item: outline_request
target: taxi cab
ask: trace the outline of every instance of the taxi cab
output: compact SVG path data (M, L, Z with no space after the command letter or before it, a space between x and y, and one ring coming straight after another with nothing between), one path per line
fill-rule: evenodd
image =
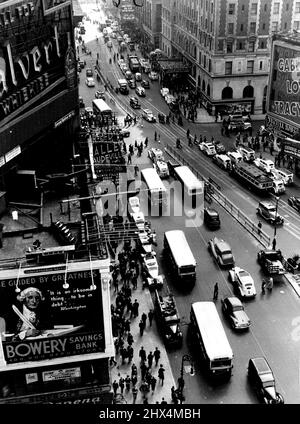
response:
M154 165L153 165L157 172L160 178L168 178L169 176L169 169L167 163L161 160L157 160Z

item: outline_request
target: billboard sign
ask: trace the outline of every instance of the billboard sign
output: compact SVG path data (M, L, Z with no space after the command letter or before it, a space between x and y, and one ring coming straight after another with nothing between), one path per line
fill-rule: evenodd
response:
M22 1L12 3L8 1L0 4L0 122L5 119L5 123L35 106L45 100L46 95L49 99L49 93L55 90L55 94L67 88L72 89L77 83L75 52L71 48L72 22L70 2L58 2L35 0L29 3Z
M273 43L271 68L269 85L267 113L272 116L277 120L283 121L292 125L300 126L300 48L300 44L299 46L280 40L275 40Z
M53 270L28 273L19 275L17 269L14 277L6 278L0 277L0 315L5 321L5 331L1 335L4 359L8 365L20 362L48 360L69 356L75 356L103 352L105 348L103 317L101 278L99 269L89 269L89 262L82 262L82 271Z

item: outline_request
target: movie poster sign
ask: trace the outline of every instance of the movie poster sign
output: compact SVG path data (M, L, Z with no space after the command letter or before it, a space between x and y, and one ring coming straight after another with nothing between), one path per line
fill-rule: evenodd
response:
M300 44L299 46L282 41L276 40L273 43L272 63L271 68L269 86L268 113L269 114L277 119L299 126L300 124Z
M101 278L99 270L86 270L67 273L63 271L44 274L37 274L32 273L25 277L20 277L17 284L17 278L0 280L0 315L5 321L5 332L1 334L4 357L8 364L31 361L47 360L61 357L82 355L101 352L105 350L105 345L102 306ZM16 292L17 285L20 291Z
M52 10L53 0L47 2L47 12L45 16L41 0L35 0L31 2L16 2L12 6L11 2L0 3L0 121L6 118L12 119L32 108L32 106L42 102L52 92L56 93L64 89L73 88L77 83L75 54L70 47L73 39L71 9L69 2L61 2L53 7L59 7L59 11Z

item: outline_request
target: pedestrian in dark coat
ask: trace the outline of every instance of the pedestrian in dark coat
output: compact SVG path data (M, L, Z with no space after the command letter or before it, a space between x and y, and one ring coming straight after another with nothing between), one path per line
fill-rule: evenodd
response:
M120 352L122 360L122 364L126 363L125 362L126 357L127 359L127 349L124 347L122 347Z
M272 243L272 250L276 251L274 250L276 250L276 246L277 240L276 242L276 237L274 237Z
M133 401L132 403L134 404L136 403L137 393L138 395L138 390L135 386L135 385L132 387Z
M160 367L158 371L158 377L161 383L162 386L164 383L164 376L165 370L162 364L160 364Z
M126 320L124 324L124 331L127 332L128 332L128 337L130 333L130 326L131 322L130 319L126 319Z
M153 355L155 359L155 366L157 366L161 355L160 349L159 351L158 347L156 347L154 352Z
M130 345L127 347L127 351L128 363L131 363L132 360L134 355L134 350L132 346Z
M143 361L140 366L141 372L141 379L144 380L146 375L147 369L147 367L145 363Z
M148 361L148 367L151 368L152 366L154 356L152 352L150 350L150 352L147 357Z
M156 379L153 375L151 378L151 388L153 393L154 393L156 385L157 380Z
M118 382L115 380L114 381L112 385L113 387L114 395L118 394L117 393L117 390L119 386Z
M141 317L141 319L143 322L146 328L146 326L147 317L146 313L143 313Z
M140 332L140 336L143 336L144 331L145 327L145 324L141 319L139 325Z
M149 324L151 328L152 327L152 323L154 316L154 312L151 308L149 312L148 313Z
M263 278L262 282L261 289L262 294L265 294L266 282Z
M133 316L136 317L139 315L139 304L136 298L134 302L132 305Z
M123 377L120 377L119 381L119 385L121 392L122 395L124 390L125 384L125 382Z
M137 375L133 375L131 378L132 385L135 386L136 386L137 382Z
M130 389L131 380L128 374L125 379L126 391L129 391Z
M147 149L148 143L148 137L146 137L144 143L144 144Z
M129 346L133 346L132 345L134 341L132 334L129 332L127 336L127 342Z
M145 351L143 346L141 346L141 348L139 352L139 356L142 362L145 362L146 360L146 351Z
M218 283L215 283L213 296L213 300L216 301L218 300Z
M131 379L135 374L136 376L138 372L137 370L137 366L133 363L131 367Z

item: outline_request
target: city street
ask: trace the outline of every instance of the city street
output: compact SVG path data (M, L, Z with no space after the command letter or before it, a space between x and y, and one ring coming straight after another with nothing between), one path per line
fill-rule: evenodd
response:
M299 352L300 334L296 327L300 323L299 310L299 299L291 287L280 280L275 282L273 292L261 295L260 285L263 277L255 258L261 246L231 217L216 204L221 220L221 229L214 233L210 231L203 225L196 228L185 226L185 217L151 217L152 228L156 230L158 242L157 251L161 272L166 276L169 289L176 295L176 300L183 323L184 344L181 350L169 351L175 381L180 373L182 354L187 353L193 356L196 368L196 376L185 376L185 389L186 403L229 403L240 404L259 403L257 398L247 381L247 366L249 358L257 356L266 356L276 377L277 389L285 399L286 403L299 403ZM150 124L143 121L143 127L130 127L131 137L125 142L134 144L134 140L143 141L147 135L150 141L149 147L175 146L175 139L179 136L185 145L181 155L205 177L211 177L221 188L223 193L254 222L258 222L256 211L259 198L230 177L227 173L219 168L195 146L188 148L186 140L186 129L190 128L191 133L221 140L228 148L234 145L234 135L230 139L220 136L220 123L187 124L182 128L175 124ZM230 382L219 386L213 386L203 374L197 352L192 349L186 336L191 303L201 300L212 300L214 283L219 283L219 297L217 307L234 354L234 363L233 374ZM228 271L220 271L207 249L208 240L214 235L221 237L231 245L237 265L249 271L255 281L257 293L256 299L243 303L252 323L249 333L235 333L223 317L220 305L220 298L234 294L228 279ZM168 269L162 258L162 245L164 232L173 229L183 229L197 262L197 280L194 288L188 293L174 284ZM287 205L287 198L299 190L299 179L281 198L278 211L285 217L285 225L277 231L277 245L287 257L299 251L300 229L300 216ZM95 39L97 33L96 28L91 22L86 22L87 33L84 37L86 44L92 51L92 57L84 55L88 67L94 67L96 59L96 52L100 53L100 64L102 73L116 87L118 78L123 76L117 64L109 65L109 58L112 54L105 45L100 35L98 44ZM140 99L142 106L151 109L156 116L158 112L168 113L168 107L159 93L159 82L154 82L146 93L146 98ZM84 97L85 106L90 106L95 92L100 85L96 80L96 87L90 89L84 84L85 76L85 68L80 75L80 95ZM124 108L119 109L113 103L107 102L117 113L120 123L129 108L128 96L114 94L113 98ZM137 162L140 168L153 166L144 149L142 158L133 157L133 163ZM274 229L263 221L263 229L272 237ZM161 135L161 145L153 141L155 131ZM255 120L253 135L262 123ZM113 39L114 51L117 52L117 42ZM133 89L129 94L135 94ZM107 95L107 100L112 96Z

